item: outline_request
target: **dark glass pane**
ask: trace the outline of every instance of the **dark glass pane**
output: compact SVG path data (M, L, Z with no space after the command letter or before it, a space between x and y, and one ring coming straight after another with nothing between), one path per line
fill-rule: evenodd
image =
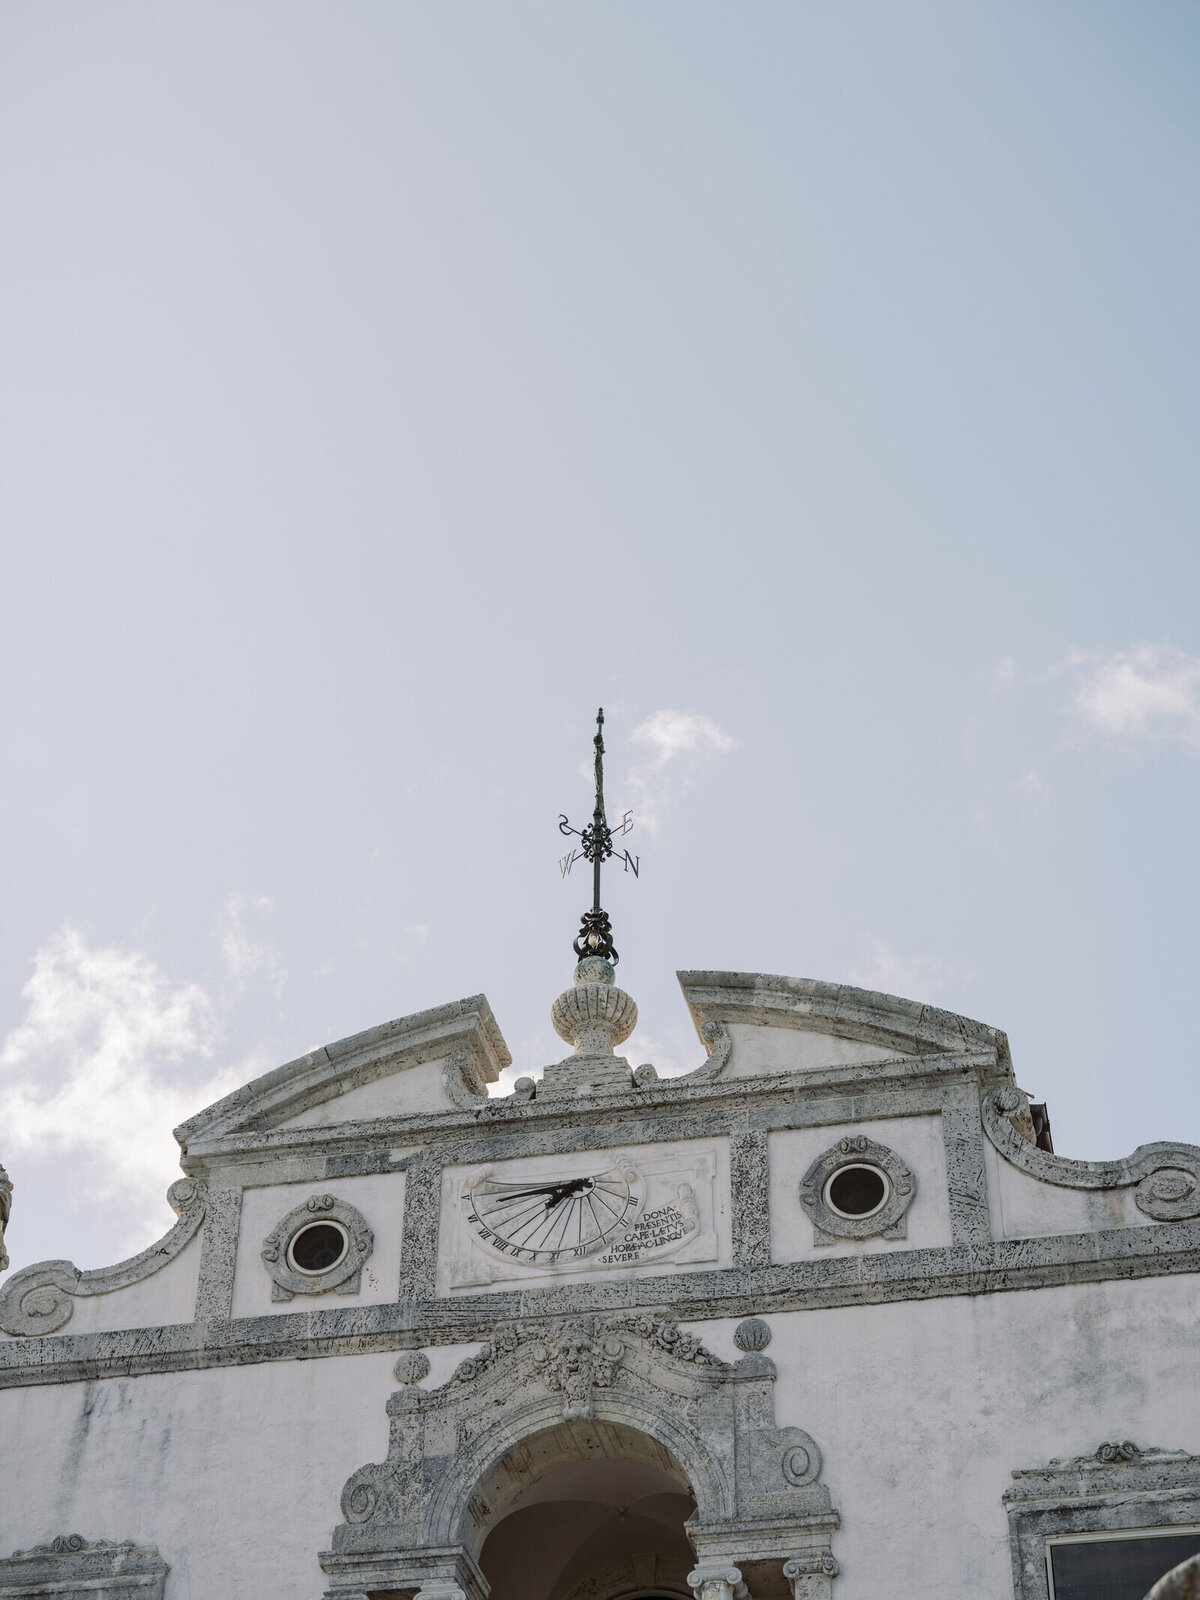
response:
M294 1239L291 1253L296 1265L309 1272L321 1272L333 1267L345 1253L346 1243L345 1237L339 1229L327 1223L317 1223L303 1229Z
M1200 1533L1158 1537L1117 1539L1051 1546L1051 1557L1056 1600L1142 1600L1155 1582L1174 1567L1200 1551Z
M854 1166L838 1172L830 1182L828 1193L830 1202L839 1211L848 1216L863 1216L871 1213L881 1205L885 1195L885 1183L881 1174L873 1168Z

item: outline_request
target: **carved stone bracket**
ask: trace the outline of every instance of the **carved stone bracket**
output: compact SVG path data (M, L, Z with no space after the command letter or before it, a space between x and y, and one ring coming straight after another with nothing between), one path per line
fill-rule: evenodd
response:
M76 1534L58 1536L45 1544L14 1552L12 1556L0 1561L0 1600L25 1600L52 1595L61 1600L162 1600L168 1567L154 1546L127 1542L89 1541Z
M1158 1221L1185 1220L1200 1215L1200 1147L1176 1142L1156 1142L1138 1147L1130 1156L1114 1163L1072 1160L1041 1150L1019 1131L1017 1124L1028 1121L1028 1097L1013 1085L1004 1085L986 1090L981 1101L982 1124L991 1143L1007 1161L1029 1176L1055 1186L1086 1190L1101 1190L1135 1186L1134 1203L1146 1215Z
M53 1334L71 1320L75 1298L109 1293L145 1279L172 1261L192 1239L204 1221L207 1187L197 1179L185 1177L173 1182L166 1197L180 1219L161 1240L131 1258L106 1268L81 1271L71 1261L59 1260L38 1263L12 1274L0 1292L0 1328L14 1337Z
M687 1527L704 1583L733 1582L708 1573L768 1562L778 1579L787 1560L812 1558L827 1582L831 1537L839 1522L820 1478L821 1454L813 1438L800 1428L776 1426L774 1412L775 1366L763 1352L770 1330L762 1321L746 1322L741 1332L742 1360L726 1363L662 1311L623 1311L601 1315L500 1324L477 1354L461 1362L447 1383L431 1391L415 1386L425 1371L418 1352L406 1352L396 1372L405 1386L389 1399L390 1435L387 1460L362 1467L342 1491L343 1524L334 1530L333 1548L321 1556L333 1600L364 1591L385 1595L434 1581L458 1585L473 1600L474 1563L486 1538L522 1487L557 1462L606 1455L653 1461L691 1490L698 1506ZM687 1579L703 1600L731 1600L740 1590L708 1591ZM823 1591L802 1589L805 1600Z

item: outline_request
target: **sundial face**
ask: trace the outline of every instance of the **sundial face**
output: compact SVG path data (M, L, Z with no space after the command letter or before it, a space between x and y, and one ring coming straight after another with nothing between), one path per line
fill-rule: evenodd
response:
M493 1251L526 1264L549 1266L562 1262L583 1261L624 1236L636 1221L645 1197L639 1173L621 1158L604 1167L584 1157L554 1176L514 1182L497 1180L488 1168L467 1184L461 1198L466 1221L479 1241Z

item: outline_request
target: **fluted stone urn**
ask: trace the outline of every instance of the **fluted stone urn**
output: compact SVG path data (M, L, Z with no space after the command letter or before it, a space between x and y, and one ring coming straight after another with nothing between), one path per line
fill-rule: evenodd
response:
M547 1068L539 1094L584 1094L598 1090L631 1088L632 1076L628 1060L615 1054L615 1048L631 1035L637 1024L637 1006L631 996L615 985L614 967L603 957L592 955L581 960L575 970L573 987L559 995L551 1009L551 1019L557 1034L574 1047L574 1056Z

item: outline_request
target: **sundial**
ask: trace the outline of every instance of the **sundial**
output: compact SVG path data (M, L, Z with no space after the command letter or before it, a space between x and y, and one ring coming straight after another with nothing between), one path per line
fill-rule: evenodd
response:
M594 739L595 802L591 825L581 830L571 826L565 813L560 815L559 826L561 834L579 837L581 844L559 860L560 874L566 878L577 860L591 861L593 870L593 905L582 917L580 932L573 942L573 948L580 961L588 956L601 956L615 965L620 958L613 943L610 919L601 906L601 870L604 862L611 859L620 860L625 871L638 876L640 858L625 849L617 851L613 838L626 835L633 827L633 812L625 810L615 828L608 824L605 811L603 765L604 748L603 737L604 712L601 707L597 713L597 729Z

